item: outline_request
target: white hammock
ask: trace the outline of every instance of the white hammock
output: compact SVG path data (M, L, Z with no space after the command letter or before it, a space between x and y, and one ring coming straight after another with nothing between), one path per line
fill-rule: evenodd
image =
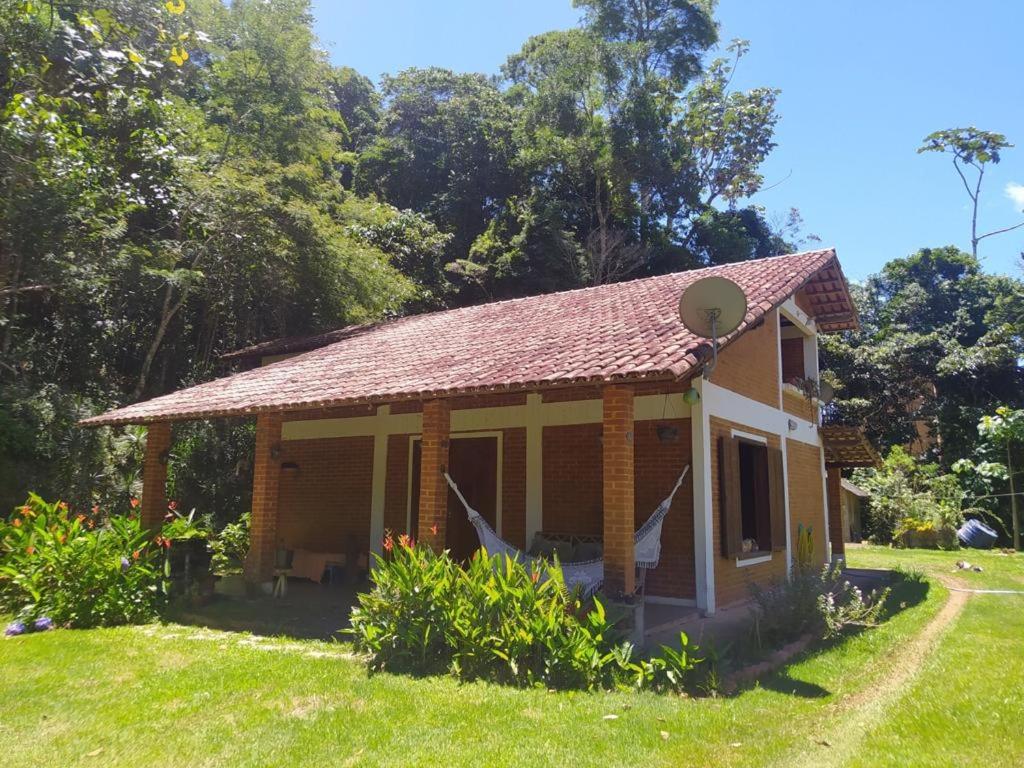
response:
M668 496L634 534L634 554L636 567L642 569L656 568L660 559L662 526L674 498L690 467L686 465ZM469 519L476 530L481 544L489 555L506 555L527 567L541 558L533 558L502 539L479 513L471 507L450 475L445 471L444 477L465 508ZM580 587L585 597L592 595L600 588L604 578L604 568L603 557L585 561L560 563L564 580L569 588Z

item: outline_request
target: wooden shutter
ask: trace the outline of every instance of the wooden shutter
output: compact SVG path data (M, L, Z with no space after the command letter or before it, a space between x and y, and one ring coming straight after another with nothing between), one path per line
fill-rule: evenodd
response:
M718 446L720 473L720 526L722 554L726 557L736 557L742 553L742 521L739 446L739 439L720 436Z
M768 458L768 472L771 530L771 548L774 552L786 549L785 483L782 450L775 448L769 448L767 452Z

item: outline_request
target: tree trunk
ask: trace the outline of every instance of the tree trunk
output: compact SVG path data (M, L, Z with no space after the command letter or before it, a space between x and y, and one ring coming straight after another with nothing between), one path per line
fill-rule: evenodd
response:
M150 370L158 350L173 318L183 305L187 294L187 288L183 289L178 301L172 305L174 286L169 283L166 287L161 313L161 318L153 338L145 356L136 385L130 398L134 401L140 398L145 388Z

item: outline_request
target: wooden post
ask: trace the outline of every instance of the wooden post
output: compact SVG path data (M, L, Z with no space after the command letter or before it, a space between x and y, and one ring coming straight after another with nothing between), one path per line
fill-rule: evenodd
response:
M280 413L270 413L257 416L254 458L253 485L250 536L250 548L246 558L244 569L246 581L257 584L269 582L273 575L277 545L277 522L280 470L278 456L280 451L282 417Z
M448 400L427 400L423 406L418 530L416 534L418 541L430 545L436 553L445 548L448 498L448 485L441 472L447 471L450 425L450 408Z
M833 558L844 555L845 551L844 540L845 531L842 518L841 477L840 469L836 467L827 467L827 508L830 536Z
M603 505L604 589L607 594L613 596L621 594L630 595L635 591L635 565L634 542L635 525L634 484L634 399L632 387L622 385L609 385L603 389Z
M171 424L167 422L156 422L148 425L143 465L143 488L140 509L140 519L142 526L151 529L156 529L160 527L168 510L168 504L166 486L168 453L171 443Z

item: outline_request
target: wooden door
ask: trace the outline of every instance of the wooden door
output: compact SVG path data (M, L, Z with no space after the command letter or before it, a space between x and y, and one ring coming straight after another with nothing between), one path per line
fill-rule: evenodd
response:
M448 471L469 504L483 516L493 528L496 524L497 494L497 437L451 438L449 446ZM456 559L467 560L479 547L479 541L475 529L469 521L464 508L453 492L449 490L447 512L446 541L445 545ZM413 445L411 531L412 536L418 535L420 468L420 441L416 440Z

